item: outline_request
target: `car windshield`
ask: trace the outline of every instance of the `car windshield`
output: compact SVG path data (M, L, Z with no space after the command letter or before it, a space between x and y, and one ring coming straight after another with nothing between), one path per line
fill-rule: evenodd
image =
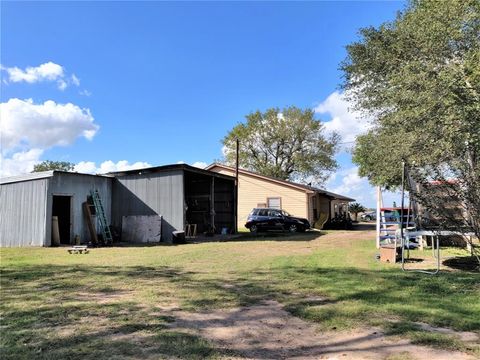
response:
M281 213L285 216L291 216L289 213L284 210L281 210Z

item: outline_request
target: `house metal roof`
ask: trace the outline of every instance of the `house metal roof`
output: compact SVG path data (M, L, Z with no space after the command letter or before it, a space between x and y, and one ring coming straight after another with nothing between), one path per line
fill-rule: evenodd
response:
M351 202L355 201L355 199L351 198L322 189L318 188L308 185L298 183L284 180L268 176L263 175L250 171L239 168L239 173L246 174L255 177L278 183L301 190L309 192L314 192L326 195L335 199L343 200ZM205 169L209 170L215 167L220 167L231 171L235 171L235 168L222 164L214 163L210 165Z
M106 175L108 175L116 177L129 175L154 173L166 171L177 170L182 170L201 174L209 176L224 178L230 180L234 180L234 177L226 175L213 172L207 169L203 169L186 164L172 164L170 165L166 165L146 168L138 169L123 171L111 172Z
M54 171L42 171L44 172L40 172L25 174L18 175L16 176L6 177L0 178L0 184L5 184L19 182L33 180L39 179L48 178L53 176Z
M116 177L129 175L153 173L172 170L182 170L230 180L234 180L234 177L191 166L186 164L171 164L173 165L168 165L122 171L112 172L105 174L88 174L73 172L55 170L31 173L8 177L0 178L0 184L5 184L26 181L48 178L53 177L55 173L63 173L75 175L106 177Z
M66 174L86 176L105 177L112 177L107 174L103 175L99 174L89 174L74 172L55 170L51 170L49 171L38 172L32 173L22 174L15 176L0 178L0 184L4 184L20 182L48 178L53 177L55 173L61 173Z

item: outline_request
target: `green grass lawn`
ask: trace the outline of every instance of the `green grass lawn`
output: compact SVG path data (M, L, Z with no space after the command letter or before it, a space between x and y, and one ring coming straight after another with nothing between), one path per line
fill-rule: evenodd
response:
M173 319L165 314L164 308L176 307L186 311L196 311L242 306L268 299L280 301L293 314L318 324L321 330L340 330L372 325L381 326L393 335L409 336L414 342L478 353L478 348L467 348L456 338L421 331L413 322L421 322L454 329L480 332L480 274L470 272L444 272L434 277L422 274L403 273L398 266L381 264L374 259L376 251L371 240L342 241L338 245L324 244L317 234L309 233L292 237L245 237L245 241L193 244L179 246L127 247L93 249L88 255L70 255L62 248L1 249L1 359L43 358L48 359L148 358L154 354L166 358L221 358L229 355L192 333L171 330L168 325Z

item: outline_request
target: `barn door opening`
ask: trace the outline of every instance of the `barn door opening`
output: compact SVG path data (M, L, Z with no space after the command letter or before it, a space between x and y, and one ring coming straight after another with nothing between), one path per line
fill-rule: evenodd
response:
M211 209L212 201L212 192L211 194L212 179L210 176L206 176L202 174L198 174L193 172L185 172L185 192L186 214L186 224L196 224L198 234L212 230L212 213Z
M60 244L71 244L71 196L53 195L52 212L52 216L58 216L58 223L60 238Z

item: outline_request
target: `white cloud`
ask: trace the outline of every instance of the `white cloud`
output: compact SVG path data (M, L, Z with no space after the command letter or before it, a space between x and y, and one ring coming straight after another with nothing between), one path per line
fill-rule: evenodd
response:
M14 98L0 104L0 109L1 119L0 128L2 144L2 152L11 151L18 147L27 148L39 148L43 149L58 145L64 146L72 144L79 136L91 140L100 127L94 123L94 119L89 109L81 108L71 103L63 104L58 104L51 100L47 101L42 104L34 104L32 99L22 100Z
M29 83L33 83L41 81L54 81L60 79L64 77L64 71L63 67L59 65L52 62L48 62L40 65L37 67L28 67L24 70L17 67L4 68L9 75L9 80L12 82L20 82L24 81Z
M366 185L370 187L367 178L361 178L358 174L358 167L352 167L350 168L341 170L335 174L336 175L327 181L327 185L331 190L331 191L342 195L351 196L354 194L358 193L358 190L364 189Z
M7 67L1 66L1 69L7 72L9 76L8 81L15 83L22 82L32 83L43 82L56 82L59 89L63 91L71 84L77 86L81 85L79 79L73 74L69 77L67 77L64 67L51 61L35 67L28 67L24 70L17 67Z
M206 163L201 161L197 161L192 164L191 165L198 168L204 169L209 165Z
M358 175L358 167L354 166L349 168L343 169L332 175L327 182L327 189L332 192L354 198L358 202L367 207L372 208L376 208L376 188L368 182L367 178L363 178ZM400 196L397 192L382 191L383 201L384 206L392 206L394 201L399 205L400 203Z
M330 114L331 120L324 122L327 132L332 132L334 131L340 134L342 138L341 142L344 143L355 141L356 136L367 131L371 126L370 119L364 117L358 112L351 109L351 104L347 101L342 93L336 91L331 94L315 108L315 112L321 114Z
M371 186L366 178L363 178L358 175L358 167L354 166L349 168L343 169L334 174L327 182L327 189L335 193L353 198L365 206L371 207L376 205L375 189Z
M58 80L58 82L57 82L59 90L63 91L67 88L68 84L63 80L61 79L62 80Z
M127 160L123 160L116 162L109 160L103 162L97 167L95 162L87 161L82 161L75 165L74 170L76 172L82 173L99 174L104 174L110 172L121 171L125 171L129 170L147 168L153 166L147 162L137 162L130 164Z
M200 161L196 161L196 162L188 165L190 165L194 167L200 168L202 169L206 168L209 164L205 163L207 162ZM182 160L178 161L177 160L176 164L186 164L186 162Z
M76 172L82 173L93 174L97 173L97 168L95 163L90 161L81 161L75 165L74 170Z
M89 97L93 94L91 92L85 89L82 90L81 91L80 89L79 94L85 96Z
M43 150L39 149L31 149L27 151L19 152L15 153L8 157L4 157L0 152L0 176L5 177L32 172L34 165L40 162L39 159L43 152Z
M40 157L45 150L54 146L64 146L73 144L79 136L91 140L97 132L99 127L88 109L83 109L73 104L58 104L50 100L40 104L34 104L31 99L23 100L14 98L0 104L0 132L1 148L0 157L1 161L0 176L11 176L32 171L35 164L40 162Z
M79 86L80 85L80 81L78 77L74 74L72 74L70 78L71 78L72 85L73 83L75 86Z
M104 173L116 171L123 171L136 169L147 168L152 166L152 165L146 162L136 162L132 164L129 164L128 161L124 160L119 161L116 163L110 160L104 162L100 165L98 173Z
M228 146L224 145L223 144L221 151L223 156L226 157L227 157L227 156L231 151L231 150Z

